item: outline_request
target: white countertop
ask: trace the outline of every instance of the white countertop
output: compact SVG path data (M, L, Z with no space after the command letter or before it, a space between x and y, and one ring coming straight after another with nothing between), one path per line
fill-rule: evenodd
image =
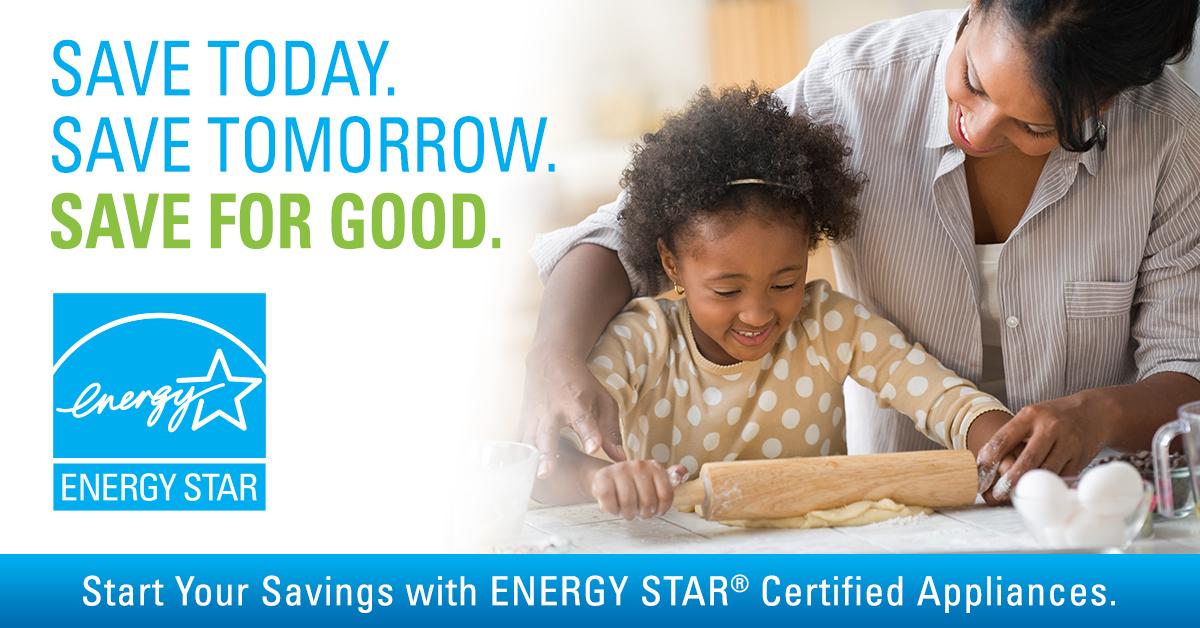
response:
M908 518L866 526L807 530L775 530L734 528L705 520L693 514L674 512L649 520L628 522L600 511L594 503L560 507L530 506L522 538L508 550L520 552L625 553L943 553L972 552L1041 552L1013 508L980 506L940 510L928 516ZM1154 522L1154 536L1134 542L1126 553L1200 553L1200 520L1194 515L1183 520Z

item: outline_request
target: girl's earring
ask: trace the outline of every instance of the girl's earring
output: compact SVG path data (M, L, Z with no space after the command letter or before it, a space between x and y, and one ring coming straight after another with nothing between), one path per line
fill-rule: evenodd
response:
M680 296L685 296L685 288L676 283L673 282L673 288L676 294Z

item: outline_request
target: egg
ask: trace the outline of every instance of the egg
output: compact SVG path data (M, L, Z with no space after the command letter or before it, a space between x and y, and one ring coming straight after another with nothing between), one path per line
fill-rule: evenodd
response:
M1041 528L1038 538L1042 546L1049 549L1062 549L1070 547L1066 539L1066 526L1060 523L1047 526Z
M1014 506L1026 520L1038 527L1057 525L1069 518L1073 510L1066 484L1058 475L1045 470L1037 469L1025 473L1019 481L1013 499Z
M1070 488L1068 492L1066 500L1068 505L1067 507L1070 514L1063 522L1064 526L1070 523L1074 517L1079 516L1081 513L1085 512L1081 506L1078 495L1078 490L1075 488Z
M1123 518L1098 514L1091 511L1084 511L1072 519L1065 531L1065 538L1068 546L1073 549L1096 548L1123 548L1127 543L1125 522Z
M1143 481L1136 468L1127 462L1119 461L1099 466L1087 472L1080 480L1078 486L1078 495L1080 504L1088 513L1107 517L1124 518L1134 513L1143 497Z

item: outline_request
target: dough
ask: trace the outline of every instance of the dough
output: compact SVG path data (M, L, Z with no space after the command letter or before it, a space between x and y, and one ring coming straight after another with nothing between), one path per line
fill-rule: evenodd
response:
M835 509L812 511L802 516L773 519L719 521L725 525L748 528L779 528L802 529L859 526L877 523L896 518L930 514L932 510L925 507L912 507L897 503L887 498L876 501L867 500L857 502Z

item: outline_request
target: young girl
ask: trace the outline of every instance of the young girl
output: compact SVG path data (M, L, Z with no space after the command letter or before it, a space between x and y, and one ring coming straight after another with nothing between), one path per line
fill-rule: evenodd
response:
M686 111L667 119L661 131L647 135L622 176L627 200L621 213L622 233L632 264L649 279L667 278L674 298L636 298L612 321L590 354L588 367L616 401L626 461L613 464L568 447L551 477L539 481L538 498L559 502L595 499L605 511L631 518L662 514L671 506L673 480L695 473L705 462L846 454L842 385L847 376L875 391L882 406L890 405L911 417L922 434L949 448L980 447L968 437L977 419L995 426L1011 417L1004 405L955 375L886 320L819 280L806 284L807 251L821 239L839 240L853 232L860 178L845 168L847 150L832 129L790 113L773 95L753 89L699 92Z

